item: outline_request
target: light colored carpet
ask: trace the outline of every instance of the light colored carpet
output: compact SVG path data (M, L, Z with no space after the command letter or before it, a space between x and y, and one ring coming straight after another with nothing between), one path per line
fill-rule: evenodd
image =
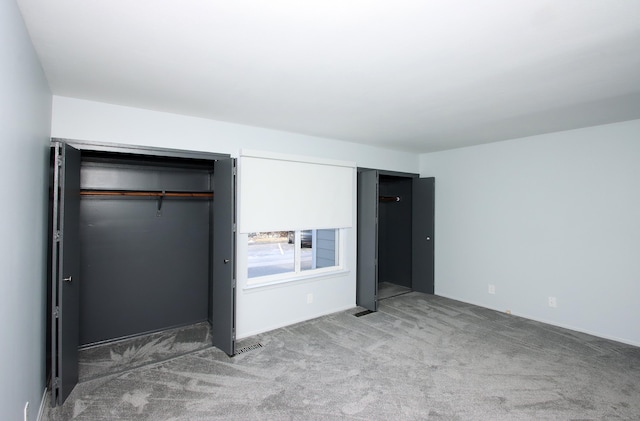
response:
M86 348L79 350L79 381L83 382L108 375L114 374L142 366L162 361L199 350L206 348L211 346L210 326L207 321L185 327L174 329Z
M79 384L62 407L48 410L46 416L50 420L501 420L640 419L640 348L558 328L439 297L413 292L381 301L379 311L362 317L352 316L362 308L337 313L239 341L239 347L260 343L264 346L230 358L214 347L114 375Z
M407 293L412 291L411 288L406 287L387 282L380 282L378 285L378 300L381 300L394 297L400 295Z

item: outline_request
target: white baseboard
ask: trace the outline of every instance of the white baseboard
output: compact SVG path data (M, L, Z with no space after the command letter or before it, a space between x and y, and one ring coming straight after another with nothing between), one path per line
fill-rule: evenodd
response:
M260 329L243 333L243 334L237 336L237 340L243 339L263 333L278 329L284 327L290 326L299 323L315 319L321 317L339 312L348 310L356 307L354 303L349 305L339 307L320 312L311 316L305 316L300 318L289 320L285 322L276 324Z
M50 394L47 393L47 388L45 388L43 394L40 405L37 417L36 418L37 421L42 421L42 420L46 406L48 403Z
M515 311L512 310L512 315L542 323L590 335L634 346L640 347L640 342L635 341L628 339L593 331L567 324L560 323L550 320L533 316ZM465 300L458 298L442 294L434 294L434 295L474 305L499 312L504 313L504 310L487 306L487 305L469 300Z

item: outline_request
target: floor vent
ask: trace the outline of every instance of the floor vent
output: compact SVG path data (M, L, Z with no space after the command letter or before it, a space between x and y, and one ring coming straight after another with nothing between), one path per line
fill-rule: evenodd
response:
M361 317L372 313L374 312L370 310L366 310L354 314L355 317Z
M264 346L262 344L258 343L256 344L255 344L243 347L239 349L237 349L234 355L238 355L244 353L257 349L261 348Z

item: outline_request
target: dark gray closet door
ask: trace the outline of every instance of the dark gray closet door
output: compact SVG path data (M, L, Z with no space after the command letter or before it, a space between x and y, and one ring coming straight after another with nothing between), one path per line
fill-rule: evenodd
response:
M356 304L371 311L377 311L378 271L377 263L378 253L378 195L378 172L373 170L358 172L357 195L358 199L357 219L357 277Z
M211 305L209 317L212 327L212 344L229 355L233 355L235 351L235 159L222 159L215 162L213 179L214 183L213 214L213 254L211 288Z
M434 293L434 222L435 178L417 178L413 180L413 207L412 266L412 288L416 291L432 294Z
M51 146L55 157L53 161L54 169L53 196L52 269L52 333L51 337L52 375L52 406L61 405L72 391L78 380L79 311L79 278L80 266L79 233L80 173L80 152L67 144L55 142Z

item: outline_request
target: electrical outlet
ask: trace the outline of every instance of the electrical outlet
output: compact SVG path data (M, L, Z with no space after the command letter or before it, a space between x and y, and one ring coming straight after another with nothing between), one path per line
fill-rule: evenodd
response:
M25 404L24 409L24 421L29 421L29 404L28 400Z
M548 306L554 308L558 307L557 306L557 301L556 297L548 297Z
M491 284L489 284L488 287L488 293L490 294L494 294L496 293L495 289L495 285Z
M307 303L309 304L313 303L313 298L314 300L313 294L309 293L307 295Z

